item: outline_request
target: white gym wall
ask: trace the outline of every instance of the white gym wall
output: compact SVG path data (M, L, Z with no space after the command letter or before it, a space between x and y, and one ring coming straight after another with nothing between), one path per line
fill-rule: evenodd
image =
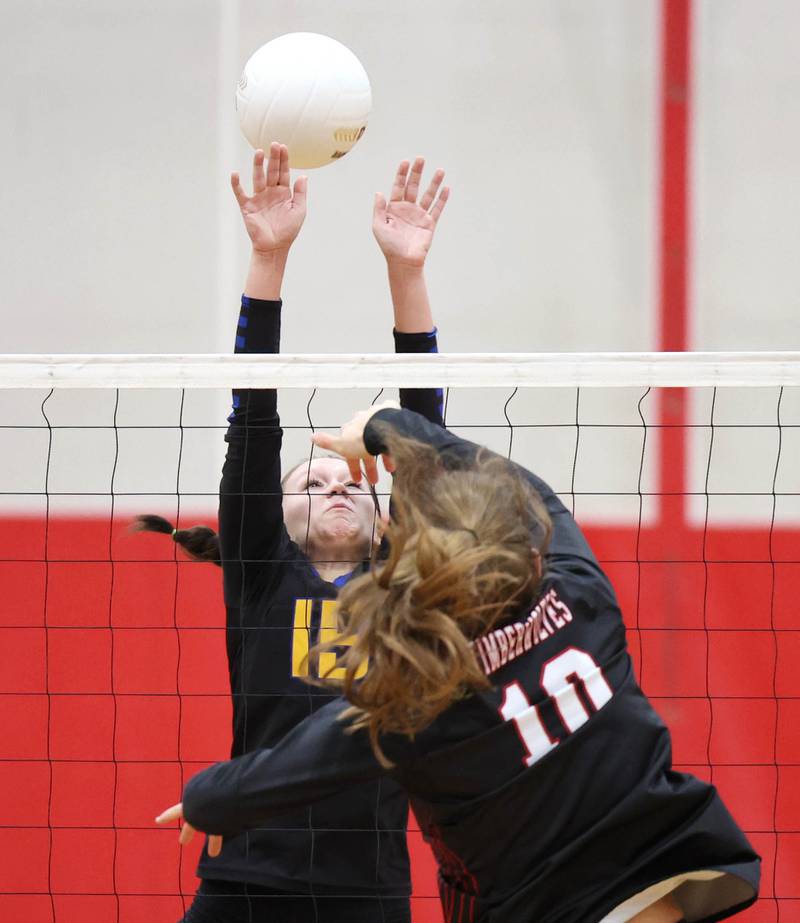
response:
M364 139L341 162L311 173L309 216L291 259L284 288L284 352L390 352L391 315L383 261L370 233L372 194L388 188L398 159L421 154L446 169L453 192L426 269L443 351L642 350L658 348L660 4L657 0L441 0L388 5L370 0L137 0L4 0L0 49L0 91L6 123L0 154L4 190L0 258L3 352L209 352L230 350L249 246L227 183L231 168L248 175L249 151L238 130L232 95L242 63L259 44L288 31L330 33L358 54L373 81L374 108ZM690 206L690 348L800 348L797 222L800 64L791 39L800 26L800 7L791 0L696 0L693 28ZM635 490L640 434L611 439L585 431L579 488ZM109 432L96 431L55 447L53 476L78 484L110 484ZM120 469L151 484L175 483L175 434L142 432L126 446ZM12 490L43 484L42 432L3 431L3 478ZM218 433L188 433L182 487L213 493L222 448ZM53 422L112 422L113 395L56 395L48 406ZM526 447L546 474L566 490L575 433L558 431L550 443ZM117 422L177 422L177 396L152 395L145 401L123 393ZM453 395L452 422L501 424L505 395ZM519 399L514 422L573 418L572 398L553 406L541 395ZM224 423L224 397L190 395L183 422ZM19 394L2 401L4 421L40 423L41 394ZM766 465L746 432L732 454L745 472ZM639 423L630 395L615 397L603 420ZM600 501L586 515L629 521L624 503ZM284 395L287 422L304 423L305 395ZM332 424L329 398L319 397L314 422ZM704 443L694 440L694 480L704 472ZM291 456L305 452L305 434L287 437ZM798 421L798 401L787 399L784 422ZM500 449L508 434L475 431Z

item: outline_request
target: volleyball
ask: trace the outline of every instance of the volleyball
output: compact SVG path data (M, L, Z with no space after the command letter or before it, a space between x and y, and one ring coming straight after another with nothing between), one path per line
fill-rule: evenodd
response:
M371 89L367 73L358 58L344 45L330 37L315 33L297 32L278 37L259 48L246 63L236 90L236 107L242 132L252 147L268 150L271 142L280 142L288 147L291 166L304 169L323 166L338 160L351 150L364 133L371 106Z

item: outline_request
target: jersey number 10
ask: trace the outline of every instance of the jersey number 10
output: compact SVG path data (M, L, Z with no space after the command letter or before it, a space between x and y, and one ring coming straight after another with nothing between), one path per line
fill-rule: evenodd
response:
M599 666L590 654L577 648L571 647L543 665L539 684L549 695L567 733L573 733L589 720L591 716L612 698L613 692ZM526 751L524 763L529 766L540 759L558 745L559 741L551 736L543 722L537 705L531 704L519 683L515 681L505 686L503 700L499 710L504 720L513 721Z

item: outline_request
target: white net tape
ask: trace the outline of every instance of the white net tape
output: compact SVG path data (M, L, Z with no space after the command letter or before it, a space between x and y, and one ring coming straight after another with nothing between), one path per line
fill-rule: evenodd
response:
M0 388L139 388L300 387L339 388L421 387L650 387L783 386L800 385L800 352L695 352L689 353L538 353L405 355L385 354L357 355L267 355L258 357L209 354L179 355L0 355Z

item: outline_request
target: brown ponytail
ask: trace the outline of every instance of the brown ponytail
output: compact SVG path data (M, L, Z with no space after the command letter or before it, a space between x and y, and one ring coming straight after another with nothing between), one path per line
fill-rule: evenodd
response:
M200 525L187 529L175 529L169 521L162 517L151 514L145 514L136 517L130 527L132 531L147 531L171 535L174 542L182 547L192 560L209 562L221 566L221 559L219 538L216 532L209 527Z
M345 713L354 728L367 728L376 754L385 765L390 765L379 745L380 734L397 733L413 737L457 699L489 684L473 653L471 641L488 630L505 615L533 604L540 579L532 549L544 552L550 539L551 523L541 498L506 461L482 449L469 467L447 468L432 447L399 436L387 427L385 440L397 466L393 490L393 518L386 531L389 552L387 561L374 562L370 572L349 582L339 596L340 638L315 648L310 655L316 660L320 652L348 644L336 665L345 669L342 691L353 706ZM370 664L366 676L356 679L363 662Z

